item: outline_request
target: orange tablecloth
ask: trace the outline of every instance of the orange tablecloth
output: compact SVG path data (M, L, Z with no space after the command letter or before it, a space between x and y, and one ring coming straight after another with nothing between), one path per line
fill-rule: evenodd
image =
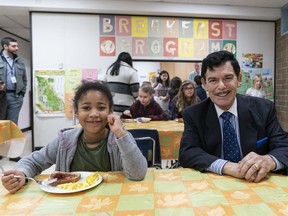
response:
M126 215L164 216L173 215L177 216L206 215L220 216L225 215L235 215L240 216L249 215L263 215L267 216L274 215L287 215L288 209L288 185L287 176L274 175L260 183L250 183L246 181L224 176L220 176L215 174L203 173L189 169L166 169L160 170L150 169L143 181L131 181L127 180L122 172L99 173L103 176L103 182L99 185L91 189L73 194L50 194L41 190L37 184L30 182L15 194L9 194L0 183L0 215L70 215L128 216ZM41 175L39 179L45 179L49 176Z
M25 135L21 131L16 124L9 120L1 120L0 123L0 154L1 156L5 156L12 157L12 158L20 156L22 154L26 141Z
M164 160L173 160L178 159L179 152L180 142L184 128L184 123L177 122L172 120L170 121L151 121L147 123L141 123L141 124L134 122L130 123L125 123L125 129L135 129L139 128L146 129L144 128L153 129L157 129L159 133L161 150L161 159Z

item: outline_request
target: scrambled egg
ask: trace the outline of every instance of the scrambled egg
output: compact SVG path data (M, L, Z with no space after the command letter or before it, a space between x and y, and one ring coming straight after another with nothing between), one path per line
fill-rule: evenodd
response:
M70 183L66 183L57 185L56 187L61 189L68 190L76 190L86 188L94 184L98 181L98 172L96 172L88 176L83 180L85 181Z

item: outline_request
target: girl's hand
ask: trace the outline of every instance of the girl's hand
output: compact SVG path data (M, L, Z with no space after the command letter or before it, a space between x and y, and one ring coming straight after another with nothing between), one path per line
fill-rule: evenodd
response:
M123 113L123 114L132 118L132 116L130 110L125 110Z
M9 192L10 193L16 193L25 183L25 178L15 178L14 175L21 176L25 177L24 173L16 170L8 170L3 172L4 176L1 178L2 184Z
M111 131L118 137L116 138L120 138L126 134L126 132L122 125L122 122L119 116L118 115L110 114L109 116L108 114L107 121Z

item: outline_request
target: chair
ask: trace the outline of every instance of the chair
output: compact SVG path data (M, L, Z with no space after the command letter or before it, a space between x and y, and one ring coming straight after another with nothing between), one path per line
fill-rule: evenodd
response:
M161 164L161 154L160 149L159 134L157 130L155 129L129 129L128 131L130 132L136 141L137 145L147 160L148 164L148 167L154 167L160 169L162 169Z

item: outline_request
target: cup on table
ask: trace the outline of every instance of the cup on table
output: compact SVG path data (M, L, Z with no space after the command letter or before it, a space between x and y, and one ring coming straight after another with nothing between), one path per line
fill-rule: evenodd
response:
M136 122L139 124L143 123L142 122L142 118L141 117L137 117L139 118L136 118Z

